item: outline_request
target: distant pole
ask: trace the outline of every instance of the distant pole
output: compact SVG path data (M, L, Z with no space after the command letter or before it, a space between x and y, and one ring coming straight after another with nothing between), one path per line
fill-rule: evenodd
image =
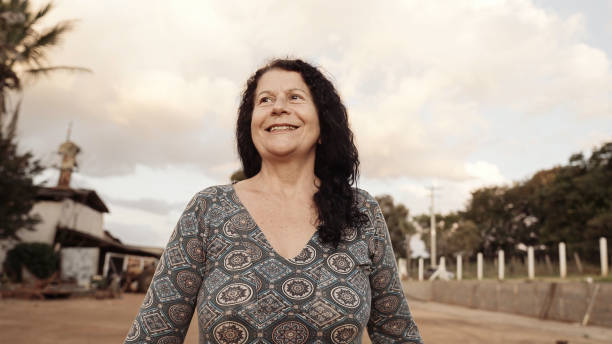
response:
M564 279L567 275L567 271L566 252L566 246L564 242L560 242L559 245L559 254L560 274L560 278Z
M436 246L437 246L436 239L436 231L435 210L434 205L435 187L431 185L430 190L430 197L431 201L430 212L431 210L430 217L430 248L431 266L436 268L437 264L436 257L437 257Z
M457 258L457 280L462 280L462 257L461 255L457 255L456 260Z
M406 234L405 236L405 240L406 260L406 271L409 278L410 278L411 274L411 254L410 239L410 235Z
M421 256L418 260L418 279L419 281L423 281L424 277L424 262L422 257Z
M500 249L498 252L498 279L500 280L504 280L504 267L505 269L504 263L505 265L504 258L504 251Z
M482 280L483 276L483 255L480 251L478 254L477 252L477 278L478 280Z
M606 277L608 274L608 263L607 244L607 240L605 237L601 237L600 240L600 250L601 270L601 276Z
M528 278L532 281L535 277L535 273L534 250L533 246L529 246L528 249Z

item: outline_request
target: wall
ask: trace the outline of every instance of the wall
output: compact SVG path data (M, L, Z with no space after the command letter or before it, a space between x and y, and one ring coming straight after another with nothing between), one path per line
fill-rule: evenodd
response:
M36 225L34 231L22 229L18 232L18 236L22 239L21 242L40 242L52 244L55 238L57 225L73 229L102 238L104 237L103 220L103 214L87 206L69 199L66 199L60 202L48 201L39 201L32 208L31 213L39 215L42 221ZM6 257L7 252L15 246L18 242L14 240L5 239L0 241L0 271L2 271L2 265Z
M543 282L509 281L437 281L429 282L403 281L406 296L428 301L432 301L452 304L479 309L511 313L546 319L575 322L582 322L590 302L595 292L597 284L582 282ZM608 327L612 327L612 283L599 283L599 289L595 297L588 324Z
M75 248L71 247L61 249L61 278L63 279L74 278L79 286L89 287L92 277L97 274L97 270L99 255L99 248Z

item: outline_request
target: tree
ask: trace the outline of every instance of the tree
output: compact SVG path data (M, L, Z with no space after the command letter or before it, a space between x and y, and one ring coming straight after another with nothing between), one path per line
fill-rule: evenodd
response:
M470 256L479 248L482 243L482 237L477 226L472 221L463 219L461 212L452 212L446 215L436 214L436 241L437 255L440 257L444 256L447 260L453 258L457 255ZM422 214L413 218L421 227L428 231L421 237L429 249L431 240L430 233L430 215Z
M0 128L4 129L5 117L9 111L7 107L9 93L14 91L18 92L22 90L24 76L38 76L61 70L68 71L90 71L84 68L68 66L50 66L47 62L47 54L50 49L58 45L65 34L72 29L73 25L71 21L64 21L47 28L39 29L40 22L53 8L52 2L47 4L37 11L33 10L28 0L0 0ZM14 137L17 118L19 111L19 106L17 105L8 126L5 134L9 139Z
M22 228L33 230L33 226L39 221L37 217L30 214L30 211L34 205L37 188L33 182L33 177L44 170L37 160L33 159L32 154L28 152L20 155L17 151L17 147L13 139L5 138L0 130L0 188L3 192L0 192L0 239L13 238L18 240L17 231Z
M72 29L72 23L65 21L47 28L39 29L40 21L52 10L52 4L48 3L38 10L33 10L28 0L0 0L0 190L0 238L13 238L18 240L17 231L21 228L32 229L38 218L29 214L35 200L36 188L33 183L33 177L42 171L42 167L29 151L20 155L17 147L16 130L20 107L20 100L13 108L9 109L10 94L22 92L23 77L43 75L62 70L71 71L88 71L84 68L64 66L52 66L47 63L47 52L59 43L64 34Z
M409 210L402 203L395 204L391 195L383 195L381 196L375 196L376 200L379 204L387 225L391 239L393 248L397 256L406 258L410 254L406 250L406 235L414 234L416 230L412 224L408 220Z
M246 177L243 170L241 168L233 173L232 174L230 178L231 182L234 183L246 179Z

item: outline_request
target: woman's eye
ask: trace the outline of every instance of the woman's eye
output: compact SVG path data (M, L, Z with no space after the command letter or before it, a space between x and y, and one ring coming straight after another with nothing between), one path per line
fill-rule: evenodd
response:
M262 103L266 103L271 101L271 97L269 97L265 96L265 97L260 98L259 102L260 104Z
M295 100L300 100L304 98L302 96L297 94L294 94L290 96L290 99Z

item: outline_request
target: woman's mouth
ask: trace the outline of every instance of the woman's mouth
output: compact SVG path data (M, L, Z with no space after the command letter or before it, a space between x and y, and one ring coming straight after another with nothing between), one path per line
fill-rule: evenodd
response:
M276 125L273 125L267 128L266 131L271 132L286 131L290 131L294 130L298 128L298 126L291 125L287 124L280 124Z

